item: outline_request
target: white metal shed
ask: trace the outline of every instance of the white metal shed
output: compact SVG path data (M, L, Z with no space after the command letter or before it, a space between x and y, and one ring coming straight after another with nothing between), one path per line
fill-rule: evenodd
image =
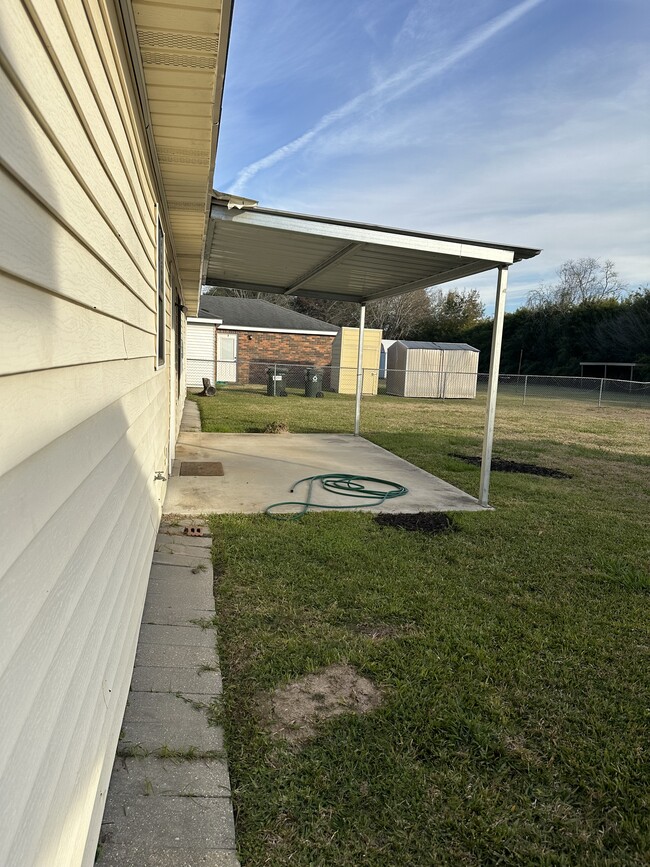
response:
M406 397L447 398L474 398L476 394L479 350L467 344L399 340L392 344L387 353L386 390L388 394Z

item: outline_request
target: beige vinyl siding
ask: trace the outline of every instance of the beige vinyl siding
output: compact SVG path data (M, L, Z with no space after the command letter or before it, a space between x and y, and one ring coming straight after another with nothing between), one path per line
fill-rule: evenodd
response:
M171 401L176 409L173 428L179 427L181 402L176 387L169 260L166 269L166 363L156 372L155 187L129 89L129 75L112 5L98 0L40 0L36 3L2 0L0 17L0 334L0 700L3 710L3 735L0 753L0 864L9 867L92 865L103 804L127 694L164 486L153 474L168 467Z
M341 393L353 395L356 391L359 340L359 328L342 327L334 340L332 354L332 389ZM382 333L381 329L364 329L363 356L363 395L376 395L378 388L378 378Z

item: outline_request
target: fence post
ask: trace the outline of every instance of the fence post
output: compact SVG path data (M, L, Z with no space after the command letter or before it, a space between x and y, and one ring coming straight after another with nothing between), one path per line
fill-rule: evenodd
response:
M604 380L605 379L601 379L599 392L598 405L599 409L602 405L602 396Z
M526 401L527 389L528 375L525 375L524 387L523 394L523 404L525 407Z
M273 385L273 397L277 396L276 392L277 384L277 363L274 363Z

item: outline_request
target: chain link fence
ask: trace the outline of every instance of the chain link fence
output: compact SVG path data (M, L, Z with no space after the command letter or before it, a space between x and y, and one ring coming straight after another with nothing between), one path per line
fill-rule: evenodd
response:
M645 407L650 409L650 383L644 382L598 378L527 375L511 375L501 374L499 378L498 396L520 400L523 406L538 406L548 401L559 401L584 403L600 407L615 406ZM477 393L487 391L488 374L478 374Z
M599 378L501 374L499 378L498 397L522 402L522 406L539 405L545 401L571 401L605 407L610 405L644 407L650 408L650 383ZM296 395L319 398L335 394L355 397L358 373L356 368L287 363L275 361L250 362L232 378L238 381L219 385L264 393L268 396L281 397ZM472 399L484 396L487 390L488 374L449 370L387 370L382 377L376 369L363 369L363 398L380 394L398 397L432 399Z

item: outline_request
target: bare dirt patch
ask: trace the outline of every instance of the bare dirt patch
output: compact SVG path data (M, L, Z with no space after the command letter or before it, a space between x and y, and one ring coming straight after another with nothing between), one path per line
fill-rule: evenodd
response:
M278 434L289 433L289 428L284 422L274 421L266 425L263 432L273 434Z
M368 679L358 674L352 666L337 663L276 690L269 696L265 696L260 703L261 711L267 719L271 734L294 744L299 744L316 736L318 722L348 713L360 714L372 711L381 704L382 696L380 690Z
M458 530L451 517L441 512L420 512L418 513L380 513L375 516L375 522L381 526L403 529L409 531L434 534Z
M540 466L534 464L522 463L496 457L492 457L491 466L492 471L528 474L536 475L561 479L570 479L572 476L557 469ZM449 457L453 457L475 466L481 466L481 456L470 456L454 453L450 453Z
M415 623L410 622L402 624L368 623L354 624L349 627L352 632L374 641L381 641L387 639L396 638L407 635L411 635L419 631Z

